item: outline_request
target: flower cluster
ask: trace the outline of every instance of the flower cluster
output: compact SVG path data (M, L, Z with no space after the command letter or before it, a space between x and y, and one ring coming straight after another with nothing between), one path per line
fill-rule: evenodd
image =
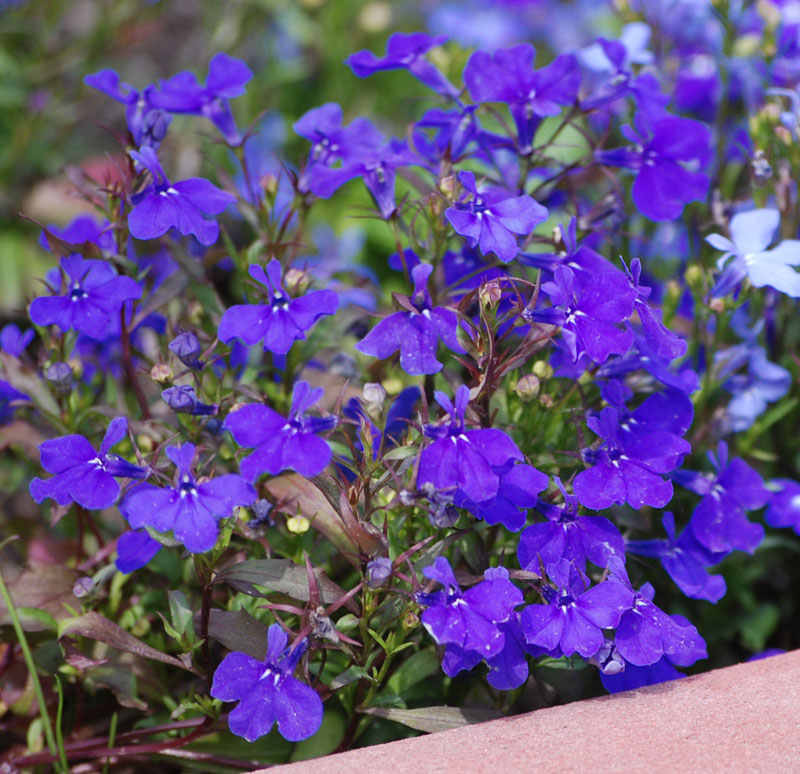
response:
M0 424L25 423L39 435L39 478L26 457L16 460L35 503L51 508L49 523L74 532L77 568L96 573L81 598L91 619L120 612L119 587L96 593L118 569L140 590L123 609L124 627L143 635L160 623L136 623L168 591L170 616L149 643L129 647L204 678L168 707L174 719L189 710L217 719L225 702L239 702L226 718L230 731L252 743L274 728L291 743L314 737L323 722L323 700L333 707L329 735L347 712L341 745L351 745L382 707L402 723L419 701L445 706L482 673L498 692L524 686L533 664L591 665L610 692L675 678L702 658L714 659L719 632L674 614L679 595L732 609L746 594L726 596L728 567L751 559L770 528L800 530L800 483L793 478L800 448L779 427L797 419L794 305L800 296L800 245L793 164L800 164L797 113L775 111L776 100L800 87L798 24L783 4L772 4L776 22L732 3L724 30L715 15L660 1L629 5L617 40L590 34L576 22L573 42L535 28L545 47L506 38L468 53L439 33L393 33L382 56L363 50L348 56L345 77L414 79L436 104L418 112L393 138L377 128L389 125L328 101L292 119L300 157L287 158L253 90L237 109L254 123L237 123L231 101L244 95L254 75L246 63L221 52L211 58L204 81L187 70L137 90L106 69L84 81L125 107L119 179L104 189L102 219L82 215L65 227L44 227L40 243L52 255L46 290L27 307L32 330L10 325L0 330ZM229 155L217 185L171 159L184 122L174 115L200 117ZM752 86L729 38L755 35L766 41L757 59L776 94ZM453 680L422 686L410 670L438 665ZM339 216L356 212L373 222L338 234ZM116 675L104 679L132 707L143 706ZM135 635L106 628L97 638L116 647ZM86 665L69 644L68 663ZM751 624L743 641L762 643ZM711 60L713 73L691 65Z

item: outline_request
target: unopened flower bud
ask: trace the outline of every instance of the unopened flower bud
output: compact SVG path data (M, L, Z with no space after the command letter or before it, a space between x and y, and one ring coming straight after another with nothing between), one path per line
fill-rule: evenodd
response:
M84 598L94 593L95 589L95 584L91 577L85 576L80 578L74 583L72 591L74 596L78 598Z
M68 394L72 390L73 374L71 367L66 363L57 361L44 370L44 378L53 386L57 393L64 395Z
M455 187L455 181L453 176L447 176L440 181L438 186L440 191L449 199L452 199L454 197Z
M533 374L541 380L550 378L553 374L553 368L549 364L549 363L543 360L539 360L534 363L532 370Z
M287 519L286 522L287 529L294 534L304 534L310 527L310 521L306 517L298 515Z
M539 395L540 389L540 382L538 377L533 374L527 374L519 379L516 386L516 393L524 402L528 402L534 399Z
M284 275L284 283L287 291L294 295L300 295L304 294L310 284L310 278L307 273L291 266Z
M686 283L695 295L700 295L703 291L703 272L701 268L695 264L691 264L687 269L684 275Z
M715 313L719 314L725 311L726 302L724 298L714 298L709 301L709 306Z
M162 391L161 396L171 409L177 413L184 413L196 415L206 415L215 414L217 409L216 405L205 404L199 401L193 387L189 385L177 385Z
M278 188L278 177L272 173L267 173L260 178L259 183L267 197L273 197L277 194Z
M392 563L390 559L386 557L379 557L367 563L366 574L366 582L370 589L376 589L382 587L392 575Z
M171 380L173 375L172 371L169 365L164 363L156 363L151 369L150 374L152 379L157 382L167 382Z
M479 295L481 302L485 308L490 309L497 305L500 301L502 296L502 291L498 282L494 281L490 281L482 285L479 290Z
M409 611L402 620L401 626L404 631L409 631L415 629L419 624L419 618L417 614L412 611Z
M177 335L168 345L169 350L185 365L190 368L198 369L203 367L203 363L198 360L202 350L201 345L196 335L189 332L185 332Z
M382 384L369 382L363 385L363 397L367 405L368 410L370 414L380 414L387 394Z

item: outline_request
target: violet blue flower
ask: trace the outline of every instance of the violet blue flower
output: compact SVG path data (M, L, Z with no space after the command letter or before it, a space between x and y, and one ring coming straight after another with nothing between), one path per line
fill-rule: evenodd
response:
M621 131L632 144L631 148L595 152L595 158L600 164L630 168L638 172L632 188L632 198L638 210L649 219L655 221L673 220L680 216L686 203L705 199L711 179L701 171L711 162L711 133L707 126L699 121L665 114L657 118L647 115L641 110L634 117L634 127L624 126Z
M544 585L541 590L546 604L529 605L520 614L521 626L527 642L549 650L559 647L565 657L577 653L586 658L593 656L604 644L603 630L616 627L625 611L630 608L633 601L633 594L629 588L613 576L586 590L582 576L565 558L548 568L548 575L556 586Z
M794 298L800 297L800 275L793 267L800 266L800 240L784 240L772 249L767 249L774 238L780 224L780 212L774 209L756 209L734 215L730 222L731 240L717 233L707 236L705 240L715 248L725 253L717 262L717 266L722 272L712 292L716 296L722 296L732 291L746 277L754 287L771 287Z
M298 189L303 192L308 191L322 198L329 198L341 185L357 177L362 177L367 188L375 200L383 217L389 219L395 211L395 171L396 167L421 164L421 159L411 152L404 141L392 138L388 142L367 118L358 118L346 127L342 125L342 111L338 104L328 103L305 114L294 125L295 132L309 140L312 146L307 165L298 182Z
M42 296L33 299L30 308L30 318L36 324L42 326L56 324L63 332L74 328L95 339L104 339L120 328L120 312L125 301L141 298L143 287L130 277L118 276L111 264L101 260L85 259L77 253L61 259L61 266L67 279L66 295Z
M87 214L77 215L67 226L62 228L54 224L50 224L40 232L39 243L43 249L50 250L51 246L48 240L48 234L63 242L74 245L84 245L88 243L98 248L103 255L115 253L116 249L114 234L110 224L106 219L98 220ZM80 247L75 250L81 252Z
M115 564L118 570L125 575L145 566L158 552L162 547L161 543L152 538L145 529L129 530L119 537L117 544L117 557Z
M626 429L626 417L615 408L608 406L597 415L587 418L588 427L605 441L596 449L584 449L582 453L585 461L593 466L578 473L573 482L573 488L580 502L586 507L597 510L627 502L633 509L640 509L644 504L662 508L671 500L673 493L672 483L660 475L674 470L691 447L687 441L668 431L657 429L632 432Z
M527 312L523 315L534 321L560 325L562 341L567 352L575 363L584 353L597 363L604 363L611 354L626 354L634 341L631 332L617 327L618 323L628 319L632 314L637 294L636 289L632 288L624 274L616 271L599 273L586 281L578 280L572 270L565 266L558 266L554 273L554 281L542 284L542 290L550 296L553 308Z
M0 425L7 424L13 420L15 411L15 407L10 404L15 401L30 401L29 396L19 391L10 384L4 380L0 380Z
M250 264L249 275L268 289L269 304L257 304L235 305L226 310L220 321L218 335L221 341L228 342L236 337L249 346L263 340L263 348L277 354L287 354L295 340L306 338L306 333L322 315L333 315L338 307L338 297L333 290L312 291L300 297L290 297L282 285L281 266L277 259L273 259L266 265L266 272L260 265Z
M694 649L701 648L705 652L705 644L693 625L682 626L652 603L655 591L651 583L645 583L638 591L634 591L632 607L624 612L616 628L615 643L617 649L626 662L639 666L647 666L655 663L667 655L673 663L682 663Z
M746 511L758 509L769 502L771 495L759 474L740 458L728 459L728 445L724 442L719 442L718 457L709 451L708 457L716 473L712 475L683 470L675 471L671 477L682 486L702 496L700 503L694 509L689 525L698 541L709 550L716 553L742 550L752 554L764 537L764 528L747 520Z
M318 694L310 687L294 677L293 673L307 646L305 639L287 648L288 636L277 622L269 627L267 653L263 663L241 652L230 652L217 667L210 692L212 696L225 702L239 701L239 705L229 714L228 723L231 732L252 742L268 733L276 722L281 735L289 741L295 742L314 736L322 723L323 707Z
M442 425L424 425L424 436L435 440L422 451L420 457L417 486L421 488L425 483L437 490L460 490L466 498L479 504L496 497L500 486L500 472L515 461L521 461L525 458L512 439L501 430L491 428L471 430L466 430L464 420L470 393L469 388L463 385L456 391L455 406L443 392L435 391L436 402L449 414L449 423Z
M241 446L255 448L254 452L241 460L240 471L246 480L254 481L260 473L265 472L275 475L286 469L292 469L304 476L311 477L321 473L331 460L332 452L328 442L316 435L334 428L337 423L336 417L308 417L305 412L323 396L323 388L312 388L306 381L298 381L293 388L291 408L287 418L262 404L249 404L232 411L225 420L224 426Z
M498 49L491 54L485 51L476 51L470 57L464 71L464 81L473 100L477 102L503 102L507 104L517 126L520 153L527 154L531 152L534 133L542 117L558 115L561 111L561 106L572 104L575 100L580 87L581 75L577 60L570 54L561 55L548 65L538 70L533 68L536 51L532 45L526 43L504 49Z
M764 517L766 522L772 527L781 528L792 527L796 533L800 534L800 483L789 479L774 479L768 483L773 493Z
M726 594L726 580L720 575L710 575L706 568L719 562L724 557L726 552L714 554L698 542L690 528L685 528L680 537L676 537L675 522L672 512L665 512L662 518L662 523L667 534L667 540L652 540L626 541L625 547L628 552L639 555L658 558L671 578L687 597L706 600L715 603Z
M17 325L13 324L7 324L0 331L0 351L4 352L10 356L19 358L33 338L35 329L29 328L23 334Z
M35 477L29 487L30 494L38 504L46 498L52 498L60 505L66 505L73 501L86 509L93 510L110 507L116 500L121 489L115 478L144 479L148 474L147 470L132 464L114 454L109 454L109 450L124 438L127 428L127 418L117 417L111 421L97 452L84 436L75 434L45 441L39 447L42 467L48 472L56 475L46 481Z
M85 84L102 92L126 106L125 112L127 125L135 146L157 149L164 137L171 121L171 116L158 108L151 100L156 88L150 85L139 91L127 83L121 82L119 76L114 70L106 69L84 77Z
M508 263L518 254L519 248L514 234L528 235L540 223L547 219L548 210L528 195L513 197L504 189L495 187L479 189L472 171L460 171L457 176L471 198L467 203L459 202L445 211L445 216L458 234L466 237L472 247L479 246L482 254L495 253L501 261Z
M400 366L409 375L430 374L440 371L443 364L436 359L436 350L439 339L452 351L463 354L464 350L457 339L458 317L454 310L444 307L434 307L426 285L434 267L428 264L419 264L411 270L414 286L413 296L404 298L403 310L386 317L359 342L355 345L355 349L367 355L382 359L390 356L400 348Z
M204 368L204 363L198 359L202 351L202 348L196 335L190 332L182 332L177 335L168 345L169 350L185 365L189 368L198 370Z
M166 454L176 467L176 486L160 488L148 483L141 484L128 491L119 506L121 512L134 530L147 526L161 532L173 532L175 539L179 541L192 553L200 553L210 550L216 542L218 534L218 521L232 515L236 507L250 505L256 500L256 491L237 474L227 474L198 484L192 472L192 463L196 447L190 443L166 447Z
M219 53L210 59L205 86L201 86L193 73L186 70L160 82L158 91L150 91L149 96L151 104L169 112L204 116L214 123L230 145L238 145L242 141L227 100L245 94L245 84L252 78L253 73L245 63L224 53Z
M541 501L535 508L546 517L547 521L529 526L521 534L517 551L518 560L523 569L539 574L541 566L547 571L563 559L568 560L580 573L584 573L587 560L601 569L607 567L612 558L616 557L625 563L625 542L617 527L603 516L579 516L577 512L578 500L576 496L567 494L560 479L554 478L564 498L564 506L557 506Z
M500 472L498 491L495 497L480 503L476 503L465 496L461 490L456 490L453 501L456 506L466 509L477 518L482 519L491 525L501 523L510 531L519 531L526 523L526 510L537 505L537 494L547 488L549 479L547 475L527 464L516 464L506 472Z
M153 149L144 146L138 151L130 151L131 158L152 174L152 182L143 190L133 196L131 200L132 208L127 216L130 232L135 238L144 240L155 239L174 227L182 235L194 235L202 245L211 245L218 239L219 225L215 220L205 220L203 213L214 215L221 213L227 206L236 202L236 198L202 178L192 178L172 184L164 172Z
M189 385L176 385L162 391L161 397L174 412L194 415L198 416L213 415L217 413L218 406L215 404L205 404L200 401L193 386Z
M496 655L503 649L505 637L498 625L512 618L514 608L523 602L523 594L508 578L508 572L503 567L486 570L484 581L463 592L460 587L447 560L440 556L434 563L423 570L424 576L442 584L443 590L430 593L418 592L416 596L419 605L426 607L421 616L422 625L439 645L454 645L465 651L473 651L486 658Z
M446 42L447 36L433 37L421 32L408 34L399 32L391 35L386 42L386 55L380 59L366 49L353 54L345 60L357 77L365 78L379 71L399 69L406 69L420 81L434 91L446 97L457 97L460 91L449 82L441 72L423 56L431 49Z

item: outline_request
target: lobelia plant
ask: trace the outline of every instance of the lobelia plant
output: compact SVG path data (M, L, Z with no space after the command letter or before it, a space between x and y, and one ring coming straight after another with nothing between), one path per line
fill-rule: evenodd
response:
M487 46L469 53L442 35L393 33L382 57L360 50L346 60L358 79L414 78L436 106L414 104L417 119L386 137L390 116L357 117L333 101L291 117L301 157L255 142L259 124L234 119L234 100L260 82L247 63L222 52L211 57L204 85L188 70L137 90L106 68L84 82L125 106L119 181L89 195L98 215L41 231L53 270L27 310L33 328L0 331L0 418L38 437L38 458L10 439L9 466L73 555L58 554L71 581L63 602L35 618L62 646L48 655L70 708L82 691L110 687L123 707L125 740L190 727L185 736L119 746L114 755L154 755L218 733L271 744L252 748L256 763L290 759L278 735L315 755L469 721L461 703L507 714L527 708L530 692L557 693L564 674L577 675L586 696L680 678L698 662L731 660L714 619L756 603L741 586L765 539L790 544L780 529L800 532L798 442L780 436L779 423L797 420L794 301L800 294L800 260L793 166L800 158L777 95L746 91L733 52L735 40L756 34L769 41L755 54L769 85L794 90L800 83L800 51L773 44L798 26L775 5L778 23L731 3L689 33L660 2L628 4L619 41L586 33L577 47L538 27L532 44ZM172 183L163 170L185 140L177 114L208 119L228 157L219 156L218 184L199 176ZM712 57L721 100L709 117L679 65L689 54ZM13 753L17 767L102 756L114 739L66 740L61 751ZM344 200L370 219L369 237L337 241ZM752 650L763 650L776 628L752 617L736 630ZM127 660L160 662L159 671L126 674ZM773 177L754 161L765 156L788 172ZM210 758L230 762L225 735ZM242 117L271 106L242 100Z

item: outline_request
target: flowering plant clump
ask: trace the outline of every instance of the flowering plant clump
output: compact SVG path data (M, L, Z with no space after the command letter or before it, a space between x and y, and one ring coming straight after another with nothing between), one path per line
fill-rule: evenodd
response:
M470 1L495 16L494 34L462 24L463 40L440 35L448 3L421 4L413 32L375 35L375 45L324 67L348 83L339 95L281 85L293 70L271 69L244 45L193 62L204 75L161 68L144 87L134 65L83 73L107 127L110 159L102 181L74 171L75 194L93 211L37 228L41 282L0 335L0 442L7 531L25 539L0 545L14 570L0 575L0 625L12 625L20 645L0 645L0 699L12 765L18 768L130 756L131 767L179 753L214 772L293 760L586 696L670 680L773 648L796 648L796 533L800 533L800 441L786 429L799 420L796 300L800 295L800 217L797 204L800 56L797 15L787 3L682 2L576 3L487 3ZM324 13L311 2L279 24L282 58L305 62L297 20Z

